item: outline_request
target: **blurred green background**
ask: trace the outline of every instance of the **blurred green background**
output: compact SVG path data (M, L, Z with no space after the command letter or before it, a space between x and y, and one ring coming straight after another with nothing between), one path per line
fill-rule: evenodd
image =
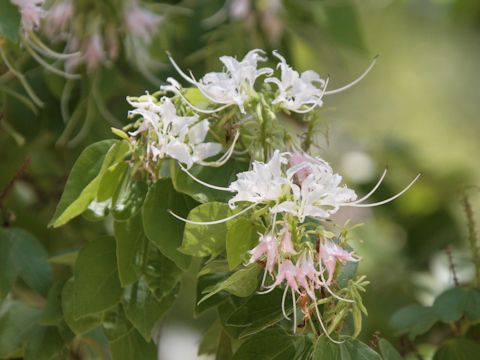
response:
M367 78L350 90L325 98L324 122L318 133L318 153L342 173L347 183L361 194L368 192L386 166L390 169L385 182L374 198L379 200L400 191L418 172L422 177L407 194L393 203L379 208L340 212L337 218L342 221L348 218L366 224L355 232L359 240L352 244L363 259L358 273L366 273L371 283L365 296L365 304L369 313L362 336L367 342L376 330L389 339L393 337L388 320L396 309L413 301L429 304L435 295L453 284L444 248L451 245L460 280L465 282L473 277L466 241L466 221L461 205L462 194L469 185L480 185L480 121L478 117L480 100L480 3L476 0L434 0L282 1L274 23L264 9L268 1L251 1L251 13L243 17L228 17L208 27L203 21L222 7L223 1L197 1L169 2L179 8L171 12L152 51L165 61L164 51L169 49L182 66L190 67L197 75L219 69L218 54L243 56L250 48L280 49L297 70L314 69L324 76L329 75L332 89L347 83L365 70L374 55L380 55L379 61ZM27 175L19 182L5 204L6 212L15 214L14 224L29 230L39 238L52 255L74 248L99 234L111 231L109 223L91 223L81 218L59 230L46 229L72 163L84 146L98 139L110 137L109 125L98 116L85 138L75 148L54 145L65 125L61 119L55 89L60 80L43 77L42 69L32 68L27 75L49 104L38 116L8 98L0 135L0 187L4 186L28 156L32 160ZM162 359L194 359L200 335L214 319L213 313L192 320L195 276L193 267L182 288L180 301L170 313L162 331ZM126 123L126 96L156 90L156 86L131 73L124 74L120 66L101 71L101 87L107 105L116 116ZM173 74L173 70L166 66L157 75L161 80ZM479 210L480 198L478 191L471 190L472 203ZM18 136L24 137L25 145L18 144Z

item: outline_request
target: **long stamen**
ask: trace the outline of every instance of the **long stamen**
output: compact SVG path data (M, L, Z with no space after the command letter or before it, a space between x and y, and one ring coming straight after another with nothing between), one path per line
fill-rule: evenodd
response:
M79 52L70 53L64 54L66 53L60 53L53 50L46 45L38 38L34 32L30 32L29 35L28 40L30 44L34 47L40 52L44 54L44 55L53 59L58 59L62 60L67 59L81 55L81 53Z
M323 322L319 311L318 306L316 299L314 299L315 303L315 308L317 317L321 327L324 333L330 341L331 341L337 344L341 344L345 341L339 341L335 340L331 337L327 331Z
M320 271L320 276L323 283L323 286L326 288L328 293L329 293L335 298L342 301L353 303L356 302L353 300L344 298L339 296L334 293L328 285L323 274L323 268L320 260L319 265Z
M172 64L175 69L179 74L180 76L193 85L197 86L197 82L196 82L186 74L185 73L177 64L174 60L170 53L171 52L167 52L167 57L168 55L169 60Z
M360 199L353 202L354 203L359 203L366 200L376 191L383 181L387 173L388 169L386 167L382 175L376 184L369 193Z
M378 59L379 55L375 56L370 64L366 70L356 79L350 83L342 87L333 90L327 91L323 94L327 95L330 95L338 93L348 89L352 87L362 80L370 71L376 63Z
M236 143L237 142L240 135L240 131L237 131L231 145L225 154L220 158L216 161L210 162L206 162L200 161L199 164L205 166L215 167L219 167L225 164L231 157L233 153Z
M418 174L403 190L394 196L379 202L367 204L350 203L344 204L340 204L340 206L355 207L370 207L379 206L390 202L394 200L402 195L412 187L413 185L418 179L421 175L422 174Z
M75 74L71 74L58 69L53 66L40 57L29 45L30 44L24 43L25 47L32 57L41 65L49 71L55 74L66 78L71 80L80 78L80 75Z
M286 295L288 291L289 287L287 286L285 286L285 289L283 293L282 299L282 303L281 307L283 315L287 320L291 320L287 313L286 314L285 307Z
M183 166L182 164L178 163L181 169L195 181L200 184L206 187L216 190L228 192L233 192L232 190L226 187L222 187L214 185L212 185L201 180L196 177Z
M174 213L170 210L168 210L168 214L169 213L176 218L190 224L199 225L213 225L223 223L233 219L241 215L251 209L259 203L255 203L235 214L226 218L213 221L205 222L201 222L193 221L183 218L180 216Z
M297 318L296 313L296 301L294 291L292 288L291 290L293 310L293 332L295 335L296 331Z

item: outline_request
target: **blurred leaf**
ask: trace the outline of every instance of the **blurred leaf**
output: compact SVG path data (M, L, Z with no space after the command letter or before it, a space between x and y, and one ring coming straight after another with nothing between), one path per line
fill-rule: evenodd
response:
M239 218L232 224L228 230L226 241L226 247L228 263L231 271L244 261L248 250L252 249L256 244L258 240L258 236L257 232L261 230L258 226L248 219L244 218Z
M379 341L379 345L380 353L384 360L401 360L403 359L401 355L399 353L392 345L392 344L382 337Z
M106 236L95 240L87 244L80 252L75 266L74 297L75 309L74 313L76 319L103 311L113 306L119 302L122 290L118 276L116 260L116 247L115 240L111 237Z
M128 320L123 307L119 304L111 309L105 312L102 324L105 334L109 341L114 341L126 335L130 332L132 328L132 324Z
M86 333L100 325L102 321L101 314L89 315L80 318L76 318L74 312L75 307L74 288L74 281L71 277L65 284L62 291L62 307L64 319L68 326L75 334L80 335Z
M63 353L65 349L65 345L63 340L59 333L58 328L50 326L51 327L39 327L33 331L28 340L25 352L25 360L44 360L61 359L66 357L66 353Z
M177 191L188 195L200 203L205 203L217 201L222 202L227 202L231 197L231 193L212 189L200 184L194 180L177 166L176 163L172 162L171 173L173 185ZM236 179L236 173L248 170L248 164L234 160L230 160L224 165L218 168L207 167L203 166L195 165L189 170L195 177L209 184L222 187L228 187L229 184Z
M245 268L235 272L225 280L203 291L207 294L198 302L201 303L221 291L226 291L238 297L248 297L258 288L258 276L260 269L255 263Z
M221 272L225 273L229 273L229 269L228 262L225 260L214 260L206 263L200 270L197 274L197 277L199 277L213 273Z
M153 342L147 343L134 327L126 335L110 342L110 345L112 360L130 360L134 359L149 360L157 360L157 350L155 345Z
M197 316L206 310L218 305L225 300L229 296L225 293L220 292L216 294L201 302L200 302L206 289L211 287L226 279L229 275L226 273L212 273L199 277L197 280L195 315Z
M342 359L352 359L373 360L381 360L380 355L367 345L357 339L350 339L344 343L340 345L341 351ZM346 354L349 354L348 358Z
M119 221L125 221L139 213L142 208L143 203L148 190L147 186L144 182L136 180L130 172L127 172L115 192L112 199L112 213L115 219Z
M117 141L115 140L103 140L87 147L81 154L75 163L66 182L65 188L54 215L48 226L58 227L64 224L74 217L79 215L88 208L89 203L95 198L101 177L99 175L102 168L108 152Z
M125 291L122 300L127 317L144 338L146 341L150 341L152 330L155 325L172 306L177 296L177 292L178 288L173 290L160 301L157 300L150 290L146 281L142 276L137 282L129 286Z
M2 251L0 255L0 279L0 297L4 296L10 289L17 275L24 280L26 284L43 295L46 295L52 280L52 271L48 259L48 254L39 241L31 234L21 229L15 228L10 228L6 229L0 228L0 250Z
M0 17L0 43L1 41L1 37L5 37L14 42L18 41L18 34L20 30L20 23L21 19L20 12L18 7L12 4L10 0L0 0L0 10L1 8Z
M467 339L451 339L441 346L438 349L433 358L433 360L477 360L480 353L480 345L477 343Z
M218 347L216 353L215 360L228 360L232 359L233 353L232 348L232 344L230 338L227 333L223 330L220 332Z
M291 336L288 336L286 332L280 328L272 328L257 334L248 339L238 348L233 357L234 360L249 360L253 359L260 360L291 360L295 354L295 346Z
M458 287L447 290L438 296L434 301L433 308L440 320L447 323L451 323L459 320L464 315L470 320L475 321L480 319L480 291L476 289L463 288Z
M145 247L147 240L143 230L142 218L139 213L137 215L124 222L115 221L114 226L115 237L117 242L116 251L117 261L119 277L122 287L126 287L136 281L141 275L144 258Z
M215 257L224 252L227 232L227 225L225 222L220 224L210 225L199 225L187 223L185 226L182 245L180 251L186 254L198 257L210 256ZM227 204L215 202L210 202L198 206L189 212L188 216L188 220L198 222L205 222L217 220L225 218L230 215L230 209Z
M50 257L48 262L55 264L65 265L73 267L75 264L76 260L78 256L78 251L72 251L68 252L65 252L65 253Z
M46 306L42 314L41 321L41 325L56 325L60 324L63 320L62 303L62 291L64 286L64 282L57 281L53 284L48 293Z
M148 249L148 257L146 266L144 270L145 280L146 280L150 290L156 298L160 301L164 299L164 297L168 296L177 285L181 278L183 272L173 261L162 255L158 249L150 245Z
M244 328L238 337L243 338L255 334L281 321L284 317L281 308L282 295L283 293L279 288L270 293L262 295L255 295L248 299L246 303L238 307L227 320L227 324L231 326L242 327ZM286 314L291 314L293 310L292 303L287 303L285 307Z
M166 211L170 210L180 216L186 217L189 209L185 196L174 191L169 178L156 182L149 190L142 209L143 222L145 233L150 240L162 253L173 261L181 268L185 270L189 267L191 259L190 257L179 252L178 249L182 242L184 226L183 222L174 217Z
M313 360L343 360L343 357L341 355L341 349L339 345L332 342L325 336L321 336L316 340L315 348L313 354Z
M124 162L120 162L107 169L103 175L100 181L97 194L97 201L102 202L107 200L113 198L114 195L117 189L120 185L126 173L129 169L128 163Z
M41 310L32 307L23 303L15 301L4 301L0 309L0 358L8 358L10 354L14 353L20 348L35 326L41 315Z
M222 327L219 321L217 319L208 329L204 334L198 348L198 356L210 354L215 354L217 349L220 336L222 332Z
M415 304L401 309L394 313L390 321L391 326L398 335L409 333L409 337L412 341L417 335L420 335L426 332L439 320L435 312L432 307L427 307Z

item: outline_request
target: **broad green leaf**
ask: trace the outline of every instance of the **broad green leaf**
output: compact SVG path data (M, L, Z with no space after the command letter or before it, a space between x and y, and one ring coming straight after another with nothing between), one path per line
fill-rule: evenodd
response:
M284 317L281 308L282 296L283 292L278 288L270 293L262 295L256 295L252 297L244 304L239 307L227 320L227 325L240 327L244 327L244 328L239 336L241 338L255 334L281 321ZM292 314L293 308L291 301L286 303L285 309L287 314Z
M200 302L206 289L210 288L223 281L228 277L228 273L212 273L199 277L197 280L195 315L199 315L205 311L223 302L227 298L228 294L221 292L216 294L201 302Z
M208 329L203 336L198 348L198 356L210 354L215 354L217 350L218 346L219 339L222 332L222 327L219 321L220 320L216 320Z
M147 282L143 276L137 282L131 285L125 290L122 301L127 317L133 325L140 333L146 341L150 341L153 328L163 316L172 306L177 296L177 292L178 288L173 290L159 302L149 288Z
M133 325L128 320L123 307L120 303L118 305L111 309L105 312L104 317L102 322L102 326L106 336L110 342L118 339L128 334L131 330Z
M145 183L134 178L133 174L131 172L127 172L123 177L112 198L112 207L111 212L115 219L119 221L125 221L139 213L140 213L146 195L148 190Z
M207 187L195 181L187 174L174 162L172 161L171 174L173 185L177 191L188 195L200 203L204 203L216 201L223 202L227 202L232 196L231 192L216 190ZM189 171L197 178L209 184L222 187L227 187L232 181L236 180L236 174L248 170L248 164L234 160L231 160L221 167L216 168L194 165Z
M25 360L43 360L62 359L67 358L67 353L65 345L57 327L49 326L51 327L39 327L33 331L31 335L29 336L25 352Z
M426 332L439 320L435 312L432 307L427 307L415 304L406 307L399 310L394 313L390 321L390 325L398 335L409 333L409 338L413 340L418 335L420 335Z
M173 261L161 254L159 250L150 244L149 245L148 250L147 263L144 271L145 279L151 292L160 301L167 297L177 285L181 278L183 272Z
M208 256L215 257L224 252L227 232L227 225L225 222L220 224L210 225L198 225L187 223L185 226L182 245L180 251L188 255L199 257L203 257ZM227 204L215 202L202 204L191 210L188 216L188 220L198 222L205 222L223 219L230 215L230 209Z
M350 339L341 345L341 349L342 359L346 358L354 360L382 360L380 355L375 351L367 345L357 339ZM349 354L349 357L346 357L345 354Z
M189 210L189 205L185 196L176 192L172 187L170 179L164 179L156 182L149 190L143 205L142 212L145 233L150 241L166 256L176 263L178 267L184 270L188 269L191 259L190 257L178 251L182 241L184 226L184 222L174 218L168 211L169 209L181 217L186 217Z
M350 279L354 278L355 274L356 274L359 263L350 261L345 264L340 266L339 272L337 278L336 277L336 282L340 288L343 288L347 286ZM347 248L348 251L354 250L348 247Z
M53 264L67 265L68 266L74 267L76 260L78 256L78 251L71 251L63 253L51 257L49 258L49 262Z
M341 345L334 343L325 336L320 336L316 342L313 354L313 360L343 360L341 353Z
M25 282L29 286L43 295L46 295L52 280L52 271L48 259L48 254L39 241L31 234L21 229L14 228L4 229L0 228L0 244L1 250L9 251L0 255L0 269L4 269L5 273L0 273L0 295L4 294L11 286L16 276L21 277Z
M87 147L80 155L73 167L66 183L65 188L52 220L50 222L49 226L58 227L64 224L87 209L90 202L95 198L100 180L99 174L101 170L108 151L118 141L112 140L103 140Z
M62 307L63 315L64 319L68 326L75 334L80 335L84 334L97 327L101 324L102 320L100 314L91 315L87 315L79 319L75 318L74 310L75 306L74 289L74 282L72 277L65 284L62 291Z
M118 272L122 287L126 287L136 281L141 275L144 258L147 244L145 243L148 241L143 231L142 219L139 213L137 215L124 222L114 222L114 228L115 236L117 244L116 249Z
M465 315L469 320L476 321L480 320L480 290L476 288L472 288L468 290L468 295L465 306Z
M224 281L204 290L206 294L200 301L199 304L221 291L226 291L238 297L247 297L254 293L258 286L258 274L260 273L260 269L255 263L245 268L237 271Z
M118 276L116 257L116 247L115 240L111 237L102 237L87 244L80 252L75 266L74 277L75 318L81 318L87 315L98 313L112 307L120 301L122 290Z
M468 296L468 290L464 288L456 287L445 291L436 298L433 305L433 309L441 321L448 323L454 322L460 319L463 315L465 309L466 303Z
M0 0L0 45L1 47L2 36L14 42L18 41L18 35L20 28L20 22L21 18L19 8L12 4L10 0Z
M210 261L203 266L200 270L197 275L197 277L200 277L208 274L221 272L226 273L228 273L230 269L229 270L228 262L225 260L212 260L214 261Z
M115 193L122 182L129 168L128 164L125 162L120 162L107 169L103 175L100 181L97 193L96 201L103 202L113 198Z
M459 338L455 339L452 339L448 341L440 347L439 347L434 356L432 360L476 360L479 358L480 350L480 345L472 340Z
M231 340L227 333L223 330L222 330L219 337L219 341L215 357L215 360L229 360L233 358L232 344Z
M228 263L231 270L235 269L239 265L245 260L248 250L250 250L258 243L258 233L260 230L259 226L258 226L248 219L244 218L239 218L232 224L228 230L226 241L226 248Z
M386 360L401 360L403 359L401 355L398 352L392 345L392 344L385 339L381 338L379 341L379 347L380 353L383 359Z
M231 296L227 296L217 307L217 311L223 330L227 332L229 336L235 339L238 339L240 334L243 329L242 327L230 326L227 322L230 317L238 308L244 304L245 300L240 298L235 298ZM209 299L207 302L211 300Z
M257 334L249 338L238 348L233 357L234 360L249 360L253 359L258 360L291 360L295 354L295 348L293 340L282 328L272 328Z
M35 327L41 315L41 310L32 307L23 303L14 301L4 301L0 309L0 358L8 358L10 354L15 353L22 345Z
M62 303L62 291L64 286L64 282L55 282L48 292L47 301L45 308L42 314L41 321L41 325L56 325L60 324L63 320Z
M130 360L134 359L143 360L157 360L157 350L155 345L153 342L147 343L144 339L137 331L134 327L126 335L122 337L110 342L110 351L111 349L112 360Z
M313 334L306 334L308 335L300 336L296 336L295 343L296 352L293 360L297 360L312 359L314 348L315 343L313 342L317 339L314 339Z

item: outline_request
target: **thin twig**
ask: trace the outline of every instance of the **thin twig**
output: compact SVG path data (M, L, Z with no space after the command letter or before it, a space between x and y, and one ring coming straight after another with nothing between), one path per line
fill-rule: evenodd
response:
M24 161L20 168L17 171L0 193L0 206L2 206L4 201L9 194L12 190L16 182L21 179L24 175L27 169L30 164L31 160L28 156Z
M468 238L471 250L476 273L476 282L478 287L480 287L480 257L479 238L476 226L474 212L469 198L466 189L463 196L462 200L465 213L467 218L468 234Z
M453 260L452 251L452 247L449 245L448 245L445 250L446 253L448 258L449 266L453 279L454 283L456 287L459 287L459 281L457 275L455 264Z

